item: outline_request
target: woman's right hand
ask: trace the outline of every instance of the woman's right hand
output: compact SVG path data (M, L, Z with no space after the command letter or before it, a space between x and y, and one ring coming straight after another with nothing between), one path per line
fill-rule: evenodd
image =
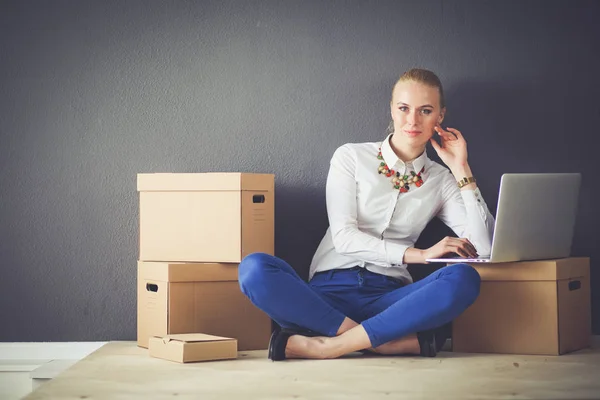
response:
M476 258L478 255L476 250L472 243L466 238L446 237L433 246L423 251L424 260L434 258L441 258L453 254L457 254L461 257L468 258Z

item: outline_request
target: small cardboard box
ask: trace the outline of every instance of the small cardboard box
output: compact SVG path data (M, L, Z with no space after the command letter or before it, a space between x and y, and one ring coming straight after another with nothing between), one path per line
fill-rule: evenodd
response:
M239 350L258 350L267 349L271 331L271 318L253 305L247 297L240 291L238 280L238 264L180 263L163 263L138 261L138 299L137 342L139 347L148 347L149 337L201 332L207 334L237 339Z
M274 254L274 174L226 173L151 173L137 175L137 188L139 192L140 210L140 249L139 260L148 261L223 262L239 263L246 255L256 252Z
M149 352L150 356L183 363L192 362L233 359L237 358L237 342L235 339L197 333L190 334L170 335L162 337L151 337L149 340Z
M589 347L591 338L591 305L589 275L589 258L565 258L565 259L489 264L471 264L479 273L482 279L480 294L476 301L453 322L452 349L457 352L495 353L545 355L558 355Z

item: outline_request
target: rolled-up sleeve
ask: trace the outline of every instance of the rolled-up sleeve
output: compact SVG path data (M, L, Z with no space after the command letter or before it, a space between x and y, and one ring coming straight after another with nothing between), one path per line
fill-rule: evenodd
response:
M395 264L402 264L404 255L409 246L385 240L359 230L357 211L356 155L350 145L344 145L336 150L331 160L326 187L326 202L333 243L336 251L340 254L352 257L358 260L364 261L383 266L391 266Z
M442 195L443 203L437 217L453 230L458 237L467 238L475 247L480 256L490 256L493 233L495 220L482 196L479 188L472 190L459 190L453 177L449 172L442 187Z

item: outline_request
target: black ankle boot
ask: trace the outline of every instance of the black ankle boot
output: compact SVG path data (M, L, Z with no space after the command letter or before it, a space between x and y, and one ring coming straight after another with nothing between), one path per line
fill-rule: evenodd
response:
M432 330L427 330L429 331L418 332L417 336L420 347L420 355L423 357L436 357L437 353L436 337Z
M451 337L451 331L452 327L451 323L447 323L447 324L441 326L433 330L435 336L436 348L436 352L439 352L445 344L448 338Z
M286 359L285 350L288 341L291 336L295 335L299 335L309 337L324 336L316 332L308 330L292 329L285 328L283 329L278 329L274 330L271 336L268 349L268 358L274 361L282 361Z

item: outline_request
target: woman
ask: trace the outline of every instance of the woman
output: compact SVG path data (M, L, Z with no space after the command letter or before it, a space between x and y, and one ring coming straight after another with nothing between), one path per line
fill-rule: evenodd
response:
M407 268L408 263L426 263L425 259L445 256L452 252L463 257L489 256L494 220L477 187L467 160L467 146L462 134L456 129L440 127L446 110L441 82L433 72L413 68L402 75L392 90L390 133L383 142L347 144L337 149L332 158L326 186L327 209L330 225L315 254L310 267L309 284L305 283L286 262L276 257L260 253L248 255L239 266L239 286L255 305L264 311L283 328L273 332L269 346L269 358L275 361L290 358L335 358L354 351L366 350L382 354L417 354L431 357L436 355L446 340L445 326L474 302L479 293L480 278L476 270L465 264L447 265L414 284ZM427 223L437 216L456 233L459 238L447 237L429 249L414 249L414 244ZM429 159L425 150L429 141L447 168ZM434 134L439 137L440 143L433 139Z

